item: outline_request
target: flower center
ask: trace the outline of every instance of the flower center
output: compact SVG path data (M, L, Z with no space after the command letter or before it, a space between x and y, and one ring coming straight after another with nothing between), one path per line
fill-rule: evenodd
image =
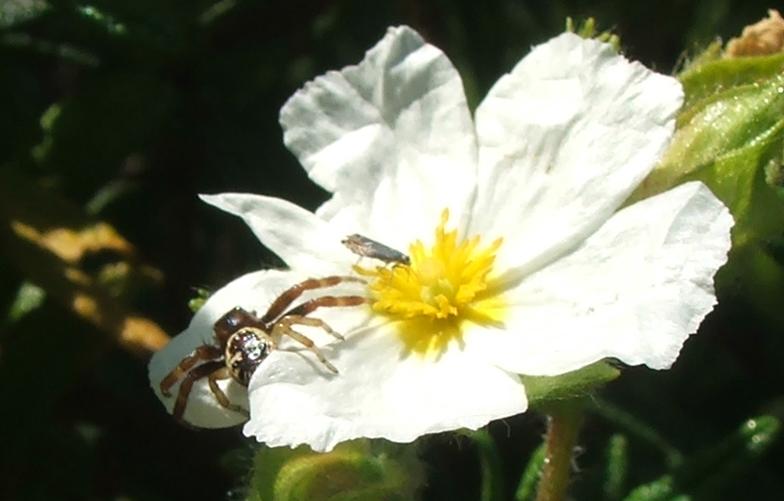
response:
M440 222L435 231L435 241L429 249L420 241L416 241L409 246L410 264L397 264L391 267L378 267L374 270L356 268L359 273L373 278L369 286L372 298L372 308L376 312L401 321L399 328L401 336L412 351L424 353L443 350L451 340L460 340L462 324L466 321L499 325L504 301L496 294L490 294L491 276L496 253L502 243L500 238L486 246L482 246L480 236L464 239L459 238L456 230L446 230L449 212L445 209L442 213Z

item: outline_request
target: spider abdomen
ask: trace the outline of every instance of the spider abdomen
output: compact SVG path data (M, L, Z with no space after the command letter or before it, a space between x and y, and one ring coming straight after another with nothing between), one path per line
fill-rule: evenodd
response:
M225 355L226 364L233 378L244 386L248 386L251 376L258 366L269 354L274 348L268 335L259 329L246 327L239 330L230 336L226 344Z

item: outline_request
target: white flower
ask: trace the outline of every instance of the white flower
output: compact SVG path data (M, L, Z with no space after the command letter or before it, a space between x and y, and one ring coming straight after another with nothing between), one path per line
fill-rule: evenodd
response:
M372 299L372 307L323 308L314 313L348 338L342 343L308 330L339 374L329 374L307 351L277 349L256 369L249 386L250 418L243 431L272 446L306 444L319 451L356 437L379 437L406 443L423 434L458 428L477 428L494 419L526 411L526 393L518 375L559 375L607 357L664 370L674 362L683 344L714 305L713 276L726 259L730 244L731 215L703 184L693 182L619 210L623 202L651 170L672 136L683 93L678 82L619 56L608 45L565 33L537 47L497 82L471 118L459 75L447 58L408 27L392 28L359 65L328 73L303 86L280 111L285 141L313 180L335 195L314 214L280 199L244 194L205 196L206 202L244 218L259 239L286 262L290 271L262 271L246 275L218 291L196 315L191 325L151 362L151 379L156 390L161 378L198 345L212 342L212 323L235 305L262 313L282 290L307 277L350 274L358 258L339 243L348 234L359 233L412 255L411 266L380 266L366 259L360 263L369 285L348 284L314 292L312 296L362 293ZM240 423L244 417L219 406L203 380L195 384L184 419L199 426L216 427ZM247 406L242 386L223 381L232 400Z

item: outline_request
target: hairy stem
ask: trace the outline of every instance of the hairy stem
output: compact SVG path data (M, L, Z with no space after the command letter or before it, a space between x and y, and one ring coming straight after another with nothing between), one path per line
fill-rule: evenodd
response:
M570 477L572 457L583 415L581 402L572 401L551 406L548 410L548 420L545 444L546 448L546 455L536 499L538 501L561 501L565 499Z

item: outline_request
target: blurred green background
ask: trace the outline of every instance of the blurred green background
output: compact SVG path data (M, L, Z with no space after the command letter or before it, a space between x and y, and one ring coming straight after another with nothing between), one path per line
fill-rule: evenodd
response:
M472 105L532 46L562 31L566 17L595 17L600 27L619 33L626 55L669 74L683 55L720 36L726 39L765 15L769 3L737 0L634 2L606 1L295 1L224 0L48 2L41 0L0 0L0 402L0 499L158 500L241 499L252 448L237 429L195 432L175 424L148 388L145 362L150 350L187 325L195 286L213 290L242 273L280 263L239 220L199 203L196 194L232 191L272 194L313 209L326 199L284 147L276 114L285 100L306 81L330 69L356 63L392 24L410 24L449 55L461 72ZM726 290L719 307L687 345L674 370L660 373L634 367L602 392L599 408L588 416L572 490L578 499L615 498L607 483L607 454L624 454L630 465L620 482L628 488L659 479L686 457L697 457L690 475L702 475L697 499L781 499L784 482L784 452L778 443L756 460L754 442L732 437L746 419L762 414L783 415L783 326L751 315L743 299ZM446 434L423 439L422 455L428 465L425 499L479 499L480 491L479 457L472 441ZM527 414L491 424L505 477L505 498L511 498L528 457L540 442L544 427L541 416ZM721 468L710 463L722 454Z

